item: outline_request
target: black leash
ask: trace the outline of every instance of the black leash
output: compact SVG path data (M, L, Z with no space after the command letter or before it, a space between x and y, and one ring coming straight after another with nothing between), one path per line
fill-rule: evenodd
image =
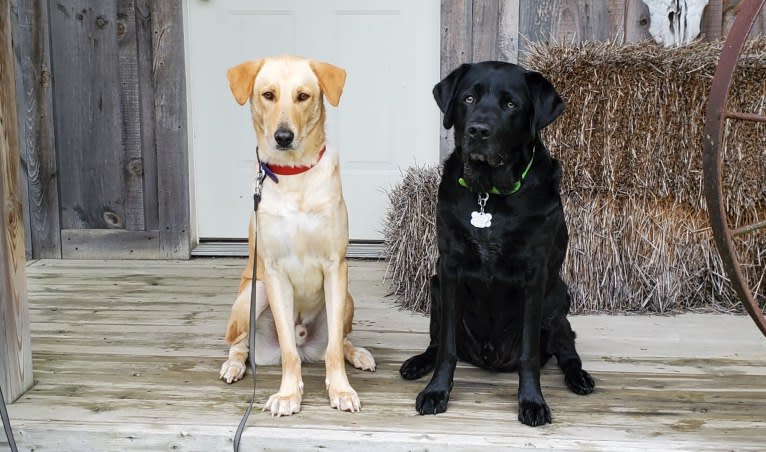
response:
M9 444L11 452L17 452L17 448L15 442L11 426L4 399L3 393L0 387L0 415L7 440Z
M248 338L249 353L248 354L251 367L253 384L253 393L246 410L237 428L234 438L234 452L238 452L240 447L241 437L244 431L256 397L256 366L254 354L255 350L256 298L257 254L257 238L258 224L257 213L259 204L261 200L262 187L266 174L260 160L257 146L256 149L256 154L258 169L253 197L254 201L254 219L256 232L252 260L253 258L253 270L251 284L251 289Z

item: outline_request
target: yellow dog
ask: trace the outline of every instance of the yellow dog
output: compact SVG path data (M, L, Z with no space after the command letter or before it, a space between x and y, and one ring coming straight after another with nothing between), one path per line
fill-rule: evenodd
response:
M348 291L346 252L348 241L348 215L342 192L338 153L325 145L325 116L324 97L333 107L338 105L345 82L346 71L330 64L289 56L282 56L245 62L229 70L227 75L232 93L240 106L249 101L261 159L273 177L265 179L256 223L251 216L249 231L249 261L241 279L239 294L234 303L225 338L230 347L229 358L222 366L219 376L229 384L244 376L248 347L250 295L253 288L252 265L257 262L256 348L253 352L256 365L282 364L282 377L280 391L270 397L264 408L276 416L299 413L303 389L300 363L325 359L327 387L331 406L344 411L360 411L361 403L346 374L344 357L357 368L373 371L376 363L368 350L352 345L346 336L351 332L354 309L353 300ZM253 256L256 240L258 255Z

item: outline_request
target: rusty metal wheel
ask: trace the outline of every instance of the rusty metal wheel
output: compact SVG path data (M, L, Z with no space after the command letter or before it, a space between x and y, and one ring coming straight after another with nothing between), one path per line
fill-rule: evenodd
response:
M706 140L703 158L704 189L711 226L718 251L722 258L725 270L734 289L750 316L762 333L766 336L766 320L744 275L732 238L739 235L750 233L766 227L766 220L734 229L729 228L726 211L723 200L722 182L722 150L726 120L752 121L766 123L766 116L745 112L735 112L727 110L727 103L730 87L738 60L750 31L766 0L744 0L722 50L713 81L707 110L705 128Z

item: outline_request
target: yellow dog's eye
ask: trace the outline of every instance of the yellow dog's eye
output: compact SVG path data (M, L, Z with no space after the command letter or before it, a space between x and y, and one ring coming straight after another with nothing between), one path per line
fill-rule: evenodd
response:
M309 99L310 97L310 95L306 93L299 93L297 97L297 99L299 102L303 102Z
M273 92L269 91L267 91L262 94L263 98L264 98L269 101L273 101L275 97Z
M468 96L464 99L467 104L472 104L474 101L474 97L472 96Z

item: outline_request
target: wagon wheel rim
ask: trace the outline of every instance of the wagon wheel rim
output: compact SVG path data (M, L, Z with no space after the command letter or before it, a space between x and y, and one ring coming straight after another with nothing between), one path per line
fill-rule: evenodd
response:
M711 226L717 249L722 259L725 271L735 291L748 313L764 336L766 336L766 317L756 301L744 275L737 257L732 237L744 233L766 226L766 221L733 230L728 227L727 215L723 201L722 176L722 149L726 120L737 120L766 122L766 116L749 113L731 112L726 109L729 91L738 60L751 29L766 0L745 0L725 41L712 83L705 124L705 147L703 157L704 192Z

